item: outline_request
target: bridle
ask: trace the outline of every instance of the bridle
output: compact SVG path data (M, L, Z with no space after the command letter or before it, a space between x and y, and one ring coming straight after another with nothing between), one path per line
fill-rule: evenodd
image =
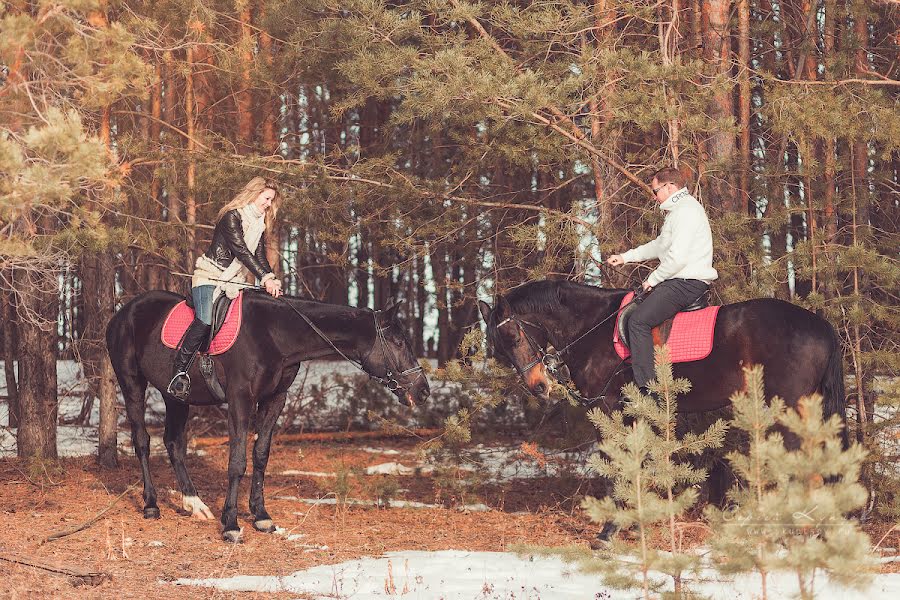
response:
M388 327L381 327L378 323L377 315L382 311L372 311L376 337L370 350L358 360L349 357L336 346L331 339L304 314L286 300L281 300L303 319L316 334L329 344L338 355L355 366L371 379L380 383L396 395L400 390L410 396L410 390L420 377L425 377L421 364L401 371L396 360L390 361L387 349L387 341L383 333ZM380 348L387 369L384 376L378 376L371 373L364 367L364 363L377 347ZM405 387L401 385L399 379L414 374L418 375Z
M625 307L621 307L608 316L595 324L562 348L551 353L545 351L543 347L534 340L525 327L527 325L543 332L549 340L549 333L544 326L525 320L514 314L505 318L494 327L498 330L504 325L511 323L515 324L519 332L525 339L535 358L525 366L520 367L505 347L500 349L510 360L522 379L525 373L538 364L542 364L554 380L567 390L567 394L584 407L590 408L597 403L605 400L608 387L616 377L627 370L626 359L622 359L604 385L599 395L591 397L584 397L581 393L567 385L569 378L562 373L562 367L566 366L562 357L571 347L596 329L619 315ZM636 294L633 302L640 302L645 294Z

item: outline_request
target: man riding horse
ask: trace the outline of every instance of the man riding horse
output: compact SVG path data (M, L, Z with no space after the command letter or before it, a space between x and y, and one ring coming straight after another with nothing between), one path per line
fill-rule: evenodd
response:
M644 293L654 290L634 308L628 321L629 343L632 356L632 368L635 382L644 394L649 395L648 383L655 378L652 328L659 325L693 303L708 291L710 283L719 277L712 265L713 251L711 229L703 206L688 192L683 175L676 168L664 168L656 172L652 180L652 191L661 209L666 215L660 234L656 239L623 253L610 256L606 262L612 266L658 258L661 263L642 284Z

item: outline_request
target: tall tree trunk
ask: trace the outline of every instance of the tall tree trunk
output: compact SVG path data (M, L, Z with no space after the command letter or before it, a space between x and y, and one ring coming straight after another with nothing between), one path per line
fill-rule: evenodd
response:
M178 104L177 64L171 50L165 50L163 59L165 64L164 95L164 107L165 121L174 127L178 126L177 110ZM181 226L181 203L179 189L174 174L179 170L174 168L167 178L166 183L166 195L167 221L179 227ZM165 273L166 286L170 291L183 292L183 283L182 278ZM170 128L165 134L165 142L175 148L180 148L182 144L181 136ZM168 272L183 270L183 264L178 263L166 265Z
M32 270L24 270L17 274L17 301L21 308L20 314L31 315L19 322L20 348L18 365L19 385L19 425L17 433L17 455L21 458L57 459L56 449L58 408L56 363L58 338L55 326L58 314L58 285L55 277Z
M419 254L416 258L415 272L416 286L416 319L414 325L414 332L413 341L416 351L416 356L422 357L427 355L424 336L424 321L426 310L428 295L425 285L426 280L425 255Z
M430 252L429 256L435 289L435 307L438 312L437 353L438 364L442 366L449 360L451 354L450 309L447 286L448 276L446 245L441 242L433 242L430 247Z
M834 136L828 135L821 146L823 155L821 162L824 166L823 214L825 227L823 243L823 254L827 262L830 253L830 246L836 242L838 227L838 216L835 206L836 182L836 140ZM835 48L836 0L825 0L824 44L823 51L824 76L828 80L834 79L833 65ZM837 282L831 276L823 281L823 292L828 299L834 295Z
M239 153L249 153L253 148L253 104L251 71L253 64L253 31L251 21L251 0L236 0L236 5L239 15L240 31L239 50L241 58L240 89L235 93L235 98L238 116L238 128L237 145Z
M704 47L704 61L710 66L710 70L717 75L731 77L731 69L729 23L730 0L710 0L704 4L708 26L703 33ZM735 190L734 179L730 174L734 166L735 142L733 134L727 131L718 131L710 135L709 146L709 160L717 170L711 178L710 185L713 199L726 211L731 212L735 211L738 205ZM734 109L731 90L727 89L716 94L710 108L710 116L715 119L723 119L732 118Z
M738 205L746 207L747 213L752 218L756 217L756 206L752 200L750 187L751 169L751 128L750 124L751 110L751 85L750 80L751 58L750 27L750 0L739 0L739 57L738 74L740 90L739 96L740 134L740 179Z
M12 292L0 293L0 318L2 318L3 328L2 332L3 340L3 350L4 372L6 384L8 405L8 426L12 428L18 427L19 415L19 396L15 364L18 358L16 349L19 345L17 337L16 313L14 304L15 296Z
M280 97L272 92L267 84L261 104L262 120L261 128L262 148L263 154L278 154L279 150L276 133L276 124L277 116L280 112ZM267 79L273 74L274 54L273 39L267 31L263 30L259 33L259 53L266 71Z
M187 139L187 166L186 173L187 193L185 203L185 212L187 228L187 259L186 272L190 272L194 264L196 239L195 234L196 216L196 152L197 148L196 135L196 121L194 87L194 49L192 44L188 43L186 47L186 70L184 104Z
M118 418L117 397L113 371L108 353L104 351L106 326L114 312L115 302L115 271L110 251L99 252L96 258L97 280L98 286L96 293L97 312L99 329L100 367L98 374L99 423L98 432L99 441L98 448L98 460L101 465L108 468L118 467L117 456L117 434Z

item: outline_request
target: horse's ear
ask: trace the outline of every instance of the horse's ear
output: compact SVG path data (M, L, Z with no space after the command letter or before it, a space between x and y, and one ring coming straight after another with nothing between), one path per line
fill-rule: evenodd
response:
M498 316L507 316L513 313L512 308L506 298L502 296L498 296L497 300L496 305L498 312Z
M482 300L479 300L478 303L481 315L485 323L489 323L489 319L492 308L489 304Z
M397 312L400 306L403 302L403 299L397 300L393 298L390 298L387 303L385 307L379 311L382 315L384 319L388 320L393 319Z

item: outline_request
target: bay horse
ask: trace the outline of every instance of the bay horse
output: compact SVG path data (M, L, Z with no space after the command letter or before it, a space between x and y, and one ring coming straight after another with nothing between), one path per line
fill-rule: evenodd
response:
M823 412L826 419L836 413L844 424L843 443L847 446L843 365L840 340L830 323L812 312L785 301L763 298L721 306L714 329L712 351L706 359L673 364L674 377L688 378L692 390L677 399L678 413L696 413L719 410L729 405L731 393L744 388L743 366L763 365L766 397L780 396L788 406L795 407L801 397L817 392L823 396ZM562 280L545 280L525 283L498 297L494 307L479 301L480 312L487 325L487 341L496 358L516 369L533 395L547 402L551 385L547 364L558 357L546 353L551 344L567 368L579 393L608 413L621 407L620 388L632 379L630 368L620 368L623 363L613 347L613 333L620 304L630 290L608 289ZM720 471L716 482L711 472L710 502L721 503L724 499L724 473Z
M277 299L259 291L244 291L241 330L232 347L213 359L219 372L224 372L223 386L228 407L229 452L228 487L221 519L224 541L239 542L242 534L237 522L238 486L246 470L246 441L252 410L257 409L255 442L249 504L255 530L275 532L274 522L265 507L263 487L271 440L277 420L285 404L287 390L297 375L302 361L339 355L353 362L372 377L389 386L401 403L411 406L426 400L430 393L428 382L412 351L406 331L397 316L398 303L377 311L286 296ZM161 342L161 330L170 310L185 298L167 291L150 291L133 298L112 317L106 329L107 349L123 396L135 453L142 467L144 518L160 518L149 462L149 436L145 423L145 392L148 383L160 391L166 406L164 441L183 499L183 509L202 519L213 519L211 511L199 497L185 466L187 441L185 430L191 406L221 404L208 389L195 361L189 372L193 383L189 397L183 402L166 392L175 352Z

